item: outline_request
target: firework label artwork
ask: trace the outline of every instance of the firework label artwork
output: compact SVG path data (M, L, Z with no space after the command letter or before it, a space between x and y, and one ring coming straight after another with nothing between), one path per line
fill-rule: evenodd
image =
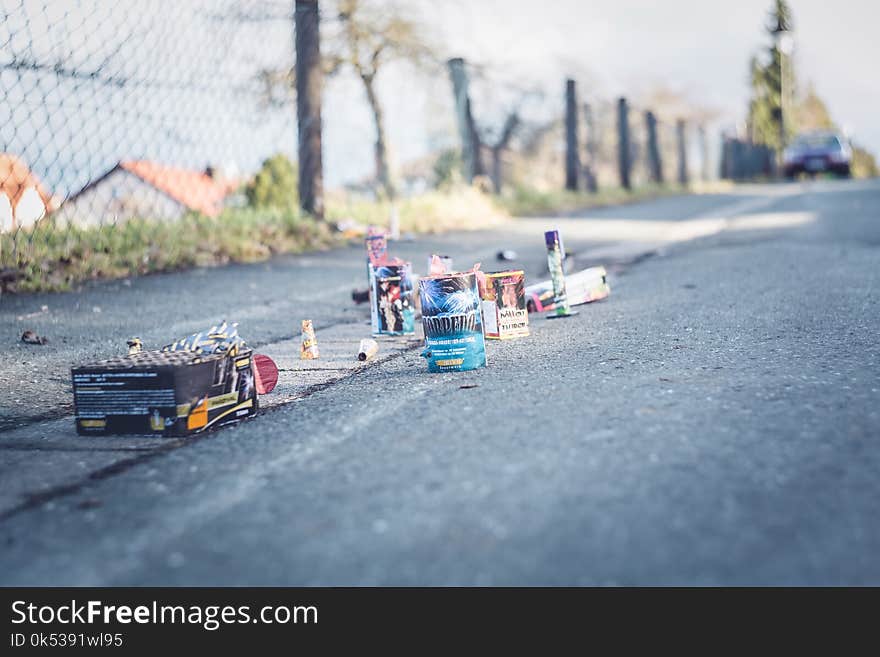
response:
M421 278L419 284L422 318L426 344L423 354L427 359L429 372L462 371L475 369L486 366L486 357L477 278L473 271L439 276Z
M371 318L373 335L402 335L413 334L415 330L415 318L414 295L410 263L399 264L386 264L378 266L371 265Z
M523 270L512 270L486 274L480 289L485 337L493 339L510 339L529 335L528 316L525 297L524 274Z

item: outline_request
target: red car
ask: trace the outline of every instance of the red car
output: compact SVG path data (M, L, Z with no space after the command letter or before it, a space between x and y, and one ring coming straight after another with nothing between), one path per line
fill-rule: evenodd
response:
M844 177L849 177L852 154L852 150L846 139L833 132L813 132L800 135L783 151L783 173L788 178L793 178L802 173L812 176L822 173L830 173Z

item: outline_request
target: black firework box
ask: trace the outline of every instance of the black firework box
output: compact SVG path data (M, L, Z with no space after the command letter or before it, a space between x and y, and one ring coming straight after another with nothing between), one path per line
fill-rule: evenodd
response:
M528 311L526 306L524 276L524 270L509 270L487 273L480 277L480 286L481 304L485 337L492 339L510 339L529 335Z
M77 431L80 435L147 434L167 436L184 436L248 418L258 410L257 394L252 363L252 351L235 335L233 340L220 343L209 334L199 343L199 333L157 351L146 351L84 364L71 368L72 375Z

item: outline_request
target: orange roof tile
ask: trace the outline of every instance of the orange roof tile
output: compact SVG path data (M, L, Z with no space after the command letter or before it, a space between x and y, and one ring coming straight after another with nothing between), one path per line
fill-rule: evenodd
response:
M234 182L217 180L201 172L163 165L152 161L140 160L120 162L120 166L189 208L209 216L216 216L222 210L222 201L235 187Z
M34 175L23 161L15 155L6 153L0 153L0 190L6 194L14 208L17 204L25 190L29 187L34 187L47 208L52 208L51 196L44 187L39 179Z

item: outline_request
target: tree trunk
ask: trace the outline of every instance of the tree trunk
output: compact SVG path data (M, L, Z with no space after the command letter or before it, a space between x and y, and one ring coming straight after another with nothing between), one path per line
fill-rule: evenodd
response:
M453 58L448 61L448 67L453 87L453 97L461 144L462 162L462 172L464 180L469 183L474 175L471 127L469 113L468 78L464 60L460 58Z
M376 174L378 182L389 200L393 202L398 195L390 169L388 158L387 140L384 123L384 113L374 87L374 78L365 74L362 78L370 108L372 112L376 131L375 153L376 163Z
M299 177L298 188L301 208L306 212L320 219L324 216L323 192L321 102L323 76L321 64L319 32L319 9L317 0L295 0L295 34Z
M502 165L502 154L503 148L495 146L491 148L492 156L492 171L491 176L493 187L495 194L501 194L503 182Z

